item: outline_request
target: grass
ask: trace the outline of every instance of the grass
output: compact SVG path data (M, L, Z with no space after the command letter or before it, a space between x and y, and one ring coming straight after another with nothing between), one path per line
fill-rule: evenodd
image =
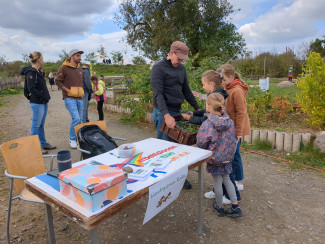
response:
M301 145L301 151L296 153L292 153L289 155L285 156L285 159L287 159L294 162L310 166L316 168L321 169L325 169L325 153L323 153L313 147L313 144L310 143L305 146Z
M323 153L313 147L313 144L310 143L304 146L305 145L301 143L301 151L300 151L296 153L289 153L284 156L285 159L288 160L304 165L305 165L319 169L325 169L325 153ZM272 145L270 142L258 140L252 144L248 144L244 141L241 146L244 148L252 150L261 151L262 151L269 154L273 156L283 157L283 153L281 152L273 151L272 149ZM291 169L299 169L303 166L301 166L294 164L288 164Z
M2 106L3 105L2 100L3 97L8 96L19 94L22 94L23 92L23 88L15 89L11 89L10 87L9 89L1 91L0 92L0 106Z
M268 141L260 140L255 141L253 144L248 144L244 141L242 142L242 146L245 148L253 150L254 150L271 151L272 149L272 143Z

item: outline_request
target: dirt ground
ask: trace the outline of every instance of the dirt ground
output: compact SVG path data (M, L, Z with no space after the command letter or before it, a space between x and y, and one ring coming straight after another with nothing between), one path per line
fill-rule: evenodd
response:
M142 225L148 198L142 200L108 220L99 227L100 243L249 243L324 243L325 237L325 175L313 171L304 169L292 170L282 162L277 162L272 159L242 151L242 155L244 163L245 181L240 204L244 215L241 219L220 218L211 209L213 200L204 199L204 233L201 237L197 233L198 216L197 211L197 171L189 171L189 179L193 185L193 190L183 190L177 200L144 226ZM11 229L11 243L47 243L47 236L44 206L15 199L12 206ZM4 106L0 107L0 143L13 139L29 135L31 120L31 110L27 101L22 94L3 98ZM47 140L58 147L53 153L65 149L69 149L68 136L70 117L65 107L59 91L51 91L51 97L45 130ZM89 243L86 230L59 212L54 210L53 215L57 243ZM110 136L126 137L130 143L150 137L155 137L155 133L152 127L137 127L119 124L117 116L106 113L105 116ZM0 243L5 243L6 238L5 231L9 190L9 181L3 173L5 169L3 159L0 159ZM212 186L212 177L205 172L204 190L209 191ZM92 106L89 115L91 121L97 120L97 113ZM73 161L78 161L79 153L72 149Z

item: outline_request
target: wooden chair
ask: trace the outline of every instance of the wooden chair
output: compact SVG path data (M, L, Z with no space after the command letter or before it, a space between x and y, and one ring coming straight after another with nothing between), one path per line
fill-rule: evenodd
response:
M99 126L107 135L107 130L106 121L102 120L101 121L85 122L87 123L80 124L74 127L75 133L77 136L77 148L80 152L80 160L84 159L83 158L83 153L90 154L92 153L79 147L78 133L81 128L87 125L95 125ZM124 138L112 137L112 138L115 142L117 140L128 141Z
M9 228L10 219L11 205L12 200L17 199L21 199L27 201L38 203L44 203L44 202L25 188L24 180L47 172L44 163L43 157L51 157L51 163L50 165L51 171L53 166L53 160L56 155L42 155L41 147L39 139L37 135L17 139L4 143L0 146L0 150L4 159L5 165L6 166L5 175L11 179L10 187L9 200L7 221L6 232L7 239L7 243L10 243ZM18 195L13 197L13 187Z

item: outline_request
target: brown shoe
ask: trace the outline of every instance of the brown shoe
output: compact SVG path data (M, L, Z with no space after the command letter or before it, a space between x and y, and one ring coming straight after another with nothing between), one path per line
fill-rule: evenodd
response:
M44 150L51 150L56 149L56 146L52 146L52 145L48 143L42 147Z

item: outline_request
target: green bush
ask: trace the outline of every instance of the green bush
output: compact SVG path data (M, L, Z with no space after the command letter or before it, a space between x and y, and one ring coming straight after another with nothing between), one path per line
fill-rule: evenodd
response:
M319 53L310 52L306 62L305 74L300 76L299 81L297 85L301 91L297 97L302 109L306 114L310 116L309 123L316 127L325 128L325 64L322 58Z

